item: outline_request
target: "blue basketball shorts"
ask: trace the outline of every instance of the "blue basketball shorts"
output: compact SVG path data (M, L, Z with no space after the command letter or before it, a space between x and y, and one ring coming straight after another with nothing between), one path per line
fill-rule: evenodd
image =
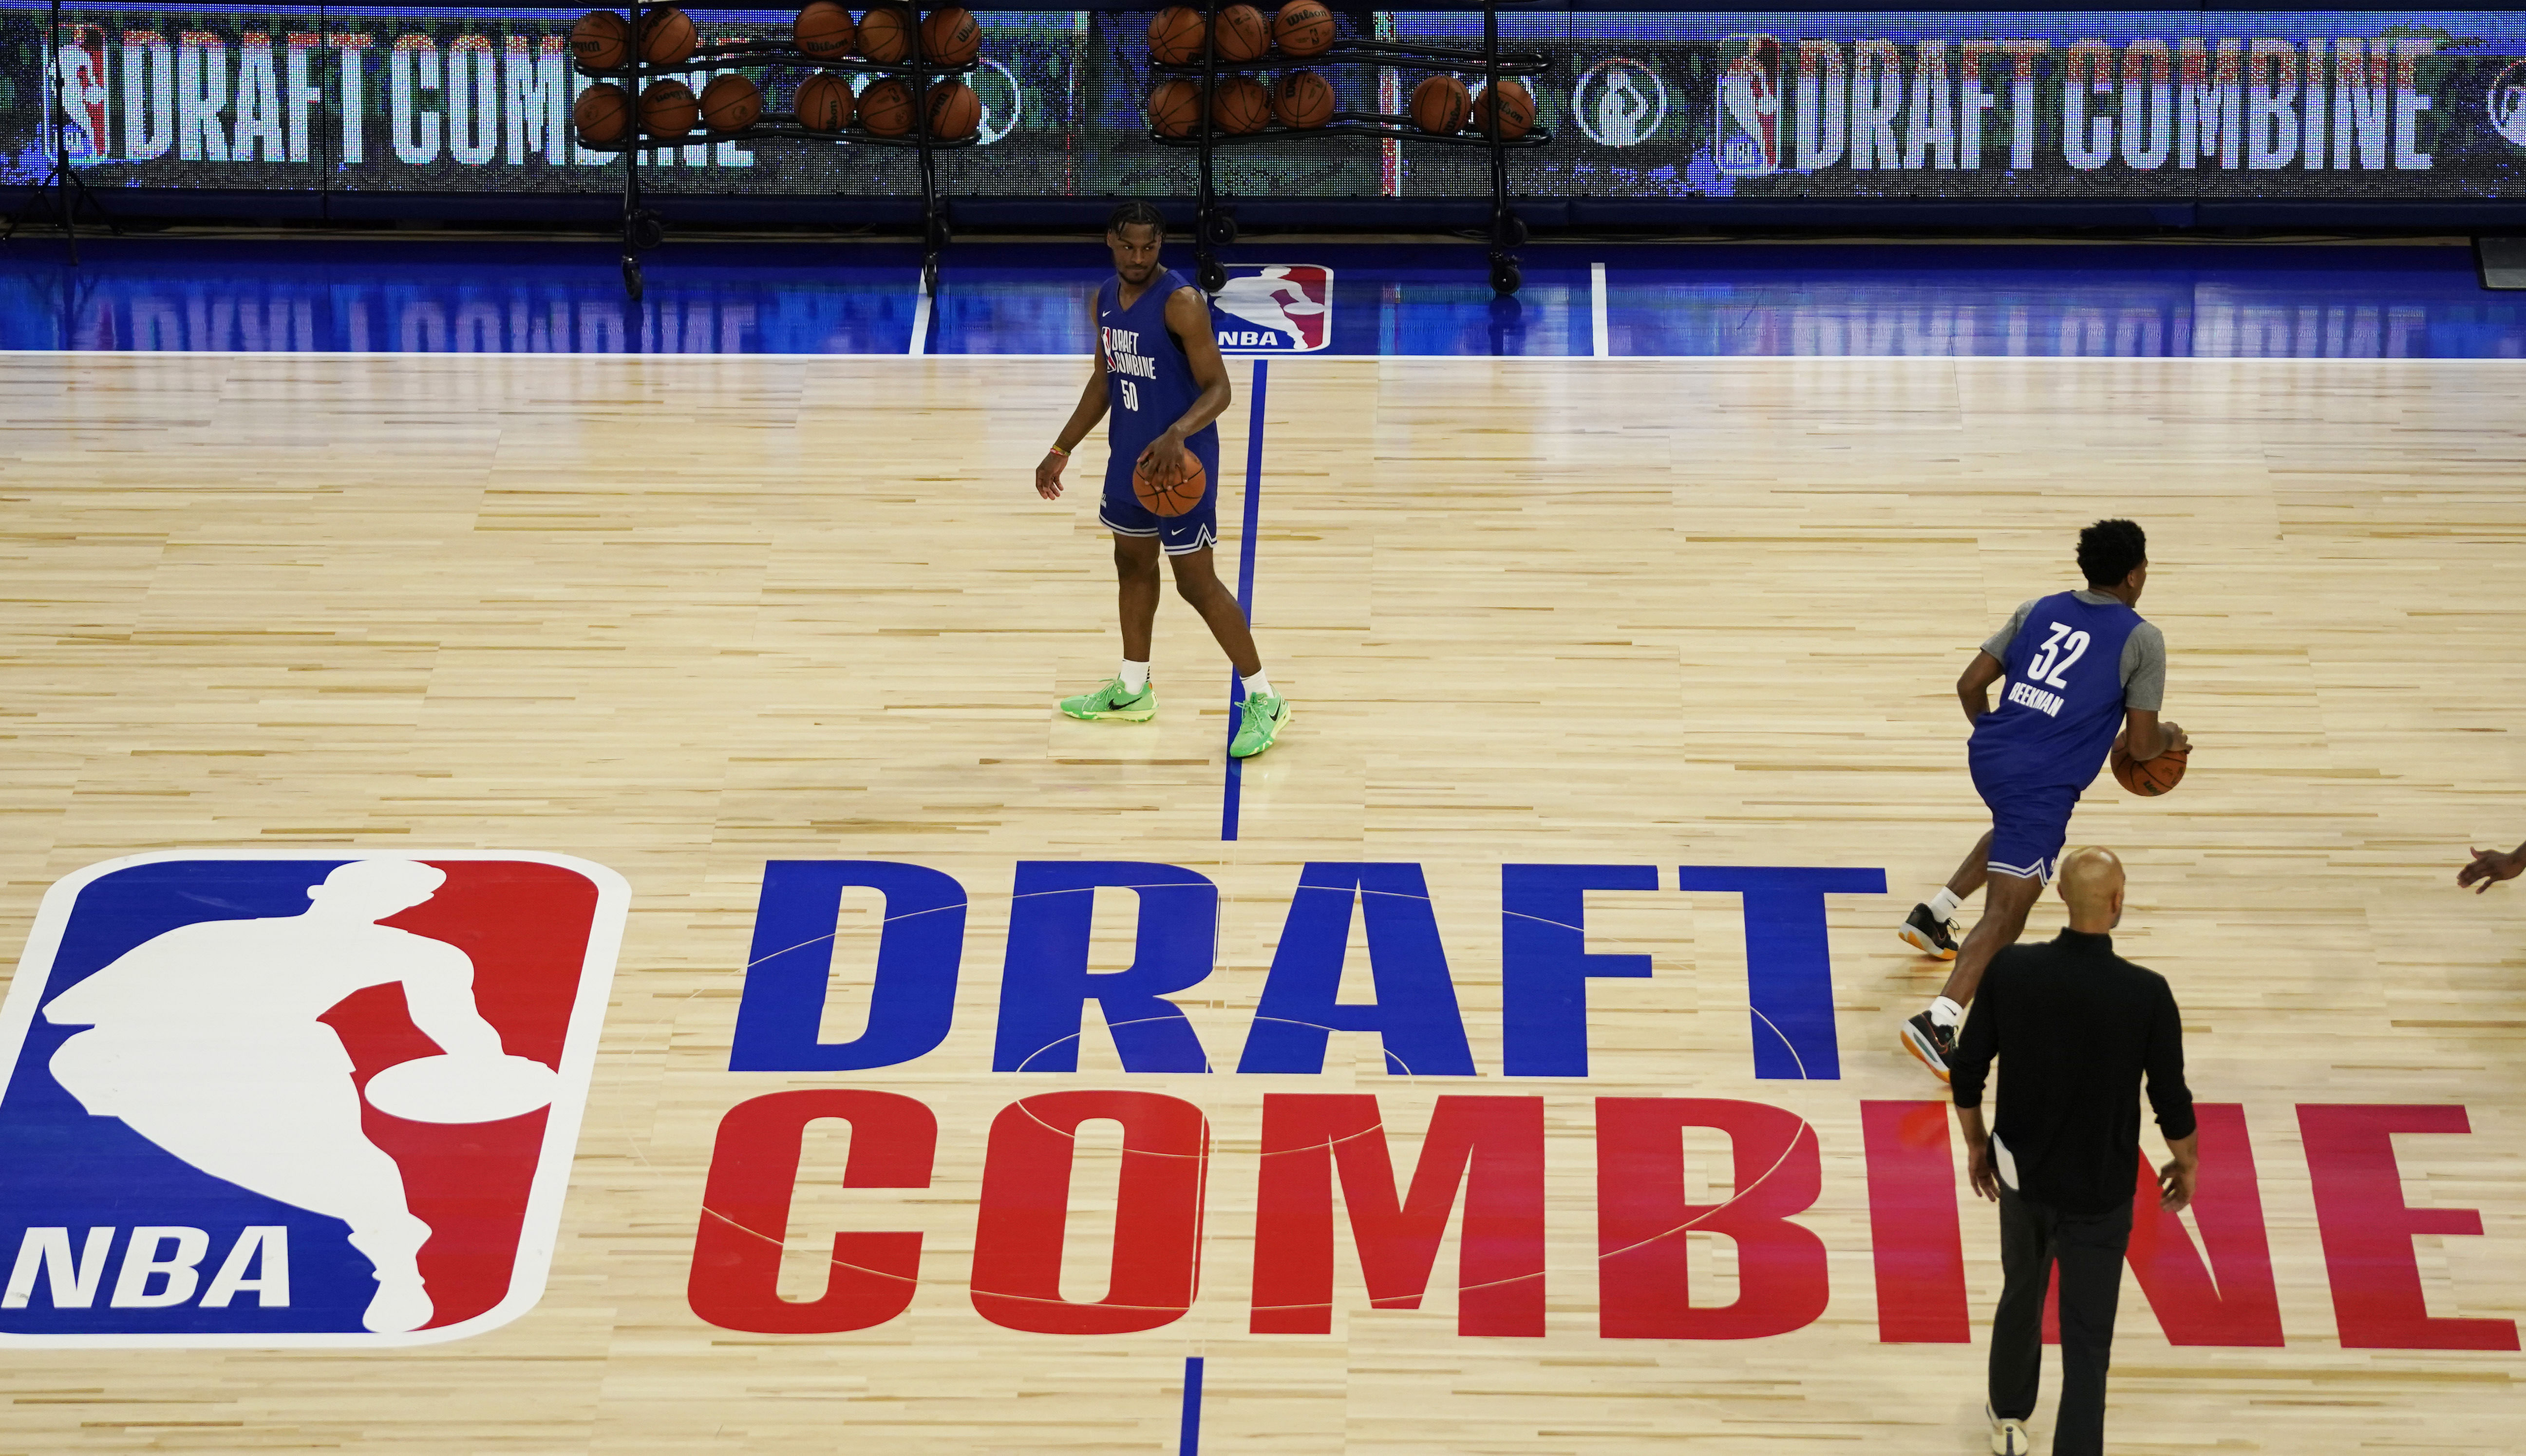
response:
M1202 466L1209 483L1201 501L1191 510L1174 517L1156 516L1140 504L1133 488L1132 472L1138 453L1115 449L1109 461L1098 520L1117 536L1159 537L1164 552L1170 556L1190 554L1216 544L1219 473L1215 442L1206 450L1197 443L1189 447Z
M2033 783L2011 778L1999 771L1975 761L1971 766L1975 786L1993 815L1994 837L1986 859L1989 873L2038 880L2038 884L2049 884L2064 847L2071 818L2082 791L2079 785Z

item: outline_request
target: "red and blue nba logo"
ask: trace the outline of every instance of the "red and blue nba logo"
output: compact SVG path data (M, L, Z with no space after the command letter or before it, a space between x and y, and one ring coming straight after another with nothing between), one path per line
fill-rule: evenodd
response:
M1224 353L1298 353L1324 350L1329 343L1332 318L1333 274L1331 269L1310 265L1229 265L1227 281L1210 300L1218 345Z
M141 855L91 866L50 888L0 1013L0 1343L46 1345L382 1345L455 1339L508 1323L541 1296L630 897L622 877L588 861L537 853L293 856L247 852Z
M1734 176L1762 176L1780 170L1782 133L1781 47L1776 37L1764 34L1732 34L1721 41L1714 124L1714 160L1721 173Z

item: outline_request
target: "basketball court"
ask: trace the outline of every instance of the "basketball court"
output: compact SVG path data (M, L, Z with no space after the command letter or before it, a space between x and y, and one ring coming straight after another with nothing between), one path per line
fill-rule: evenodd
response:
M2526 890L2458 891L2466 849L2526 836L2526 614L2513 585L2526 527L2517 400L2526 311L2476 284L2463 247L2266 248L1534 249L1514 306L1431 251L1303 244L1228 256L1330 271L1326 345L1231 357L1218 557L1297 717L1268 755L1231 763L1231 674L1173 594L1159 608L1154 723L1075 723L1053 705L1112 673L1114 576L1089 491L1040 502L1029 478L1086 374L1093 241L959 250L935 299L906 253L855 254L871 284L787 292L696 246L627 306L603 256L345 283L320 249L293 282L253 255L176 268L137 243L70 280L16 254L8 341L0 944L26 942L51 884L121 858L568 857L620 875L629 898L538 1298L461 1339L146 1345L10 1337L0 1453L163 1450L1546 1453L1978 1450L1997 1242L1935 1082L1895 1038L1943 976L1893 932L1989 821L1966 777L1952 678L2018 601L2073 585L2072 538L2100 515L2141 521L2194 773L2160 800L2091 787L2071 833L2126 859L2131 902L2115 945L2173 983L2204 1125L2201 1201L2136 1236L2115 1348L2111 1450L2509 1452L2519 1444L2526 1282ZM112 1224L188 1224L131 1204Z

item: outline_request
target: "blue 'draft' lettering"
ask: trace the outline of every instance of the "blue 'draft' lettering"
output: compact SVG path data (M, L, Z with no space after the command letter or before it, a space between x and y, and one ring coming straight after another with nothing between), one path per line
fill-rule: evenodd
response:
M1748 973L1749 1010L1756 1078L1768 1079L1838 1079L1839 1068L1824 893L1885 893L1886 881L1883 870L1687 866L1679 868L1679 890L1735 892L1743 897Z
M1017 867L992 1070L999 1072L1076 1072L1083 1012L1087 1000L1097 1001L1127 1073L1208 1072L1204 1051L1185 1013L1163 997L1205 979L1213 964L1218 889L1207 878L1176 866L1151 863L1026 861ZM1122 973L1090 973L1088 965L1094 895L1099 888L1130 888L1139 897L1134 962Z
M911 864L868 860L774 861L767 863L730 1058L730 1071L854 1071L896 1065L932 1052L945 1037L952 1026L968 900L961 883L941 872ZM839 1044L819 1041L837 916L845 888L874 887L884 894L885 907L867 1026L860 1036Z
M1585 897L1588 891L1656 891L1660 876L1655 866L1547 865L1502 865L1502 970L1504 1072L1510 1076L1584 1078L1589 1075L1587 981L1590 978L1647 978L1652 974L1649 956L1593 954L1585 951Z
M1475 1068L1421 866L1408 863L1309 863L1304 867L1239 1065L1239 1073L1322 1073L1330 1030L1372 1031L1381 1034L1389 1074L1404 1076L1472 1076ZM1354 906L1364 915L1376 1002L1365 1005L1337 1002Z

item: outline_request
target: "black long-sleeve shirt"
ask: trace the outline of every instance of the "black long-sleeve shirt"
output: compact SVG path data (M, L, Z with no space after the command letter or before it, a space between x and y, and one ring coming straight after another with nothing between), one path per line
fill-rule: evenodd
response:
M2106 1213L2134 1197L2139 1140L2139 1085L2144 1072L2160 1130L2170 1142L2191 1135L2197 1128L2192 1096L2185 1083L2179 1012L2165 978L2114 955L2110 936L2065 929L2049 943L2010 946L1993 958L1950 1062L1952 1098L1957 1107L1979 1108L1993 1059L2001 1057L2006 1074L1992 1130L2013 1158L2021 1194L2068 1213Z

